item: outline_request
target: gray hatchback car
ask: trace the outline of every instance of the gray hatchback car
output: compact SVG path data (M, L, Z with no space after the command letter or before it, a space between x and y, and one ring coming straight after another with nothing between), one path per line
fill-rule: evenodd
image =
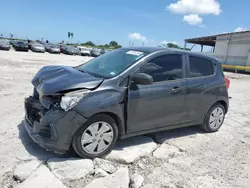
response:
M35 76L32 81L34 88L33 96L25 99L25 107L26 111L25 126L32 139L41 146L58 153L63 153L69 150L70 146L82 157L99 157L107 154L111 151L117 140L133 136L194 125L200 125L205 131L210 132L218 131L228 110L228 94L222 69L220 62L214 58L189 52L172 49L149 47L138 48L121 48L105 54L76 67L64 66L47 66L41 69Z

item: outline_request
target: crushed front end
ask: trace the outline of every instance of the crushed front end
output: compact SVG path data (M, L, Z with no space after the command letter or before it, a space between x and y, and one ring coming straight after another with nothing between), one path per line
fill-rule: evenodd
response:
M71 142L73 136L76 130L88 120L79 114L74 109L64 110L60 107L60 103L61 97L57 95L45 96L40 96L34 87L33 95L25 99L25 125L26 129L30 136L34 141L45 149L59 153L65 153L69 149Z

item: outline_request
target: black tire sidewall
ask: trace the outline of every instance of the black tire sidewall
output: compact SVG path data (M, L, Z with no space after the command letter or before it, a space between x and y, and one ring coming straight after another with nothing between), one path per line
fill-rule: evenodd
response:
M223 124L224 123L225 115L225 110L224 106L218 103L216 104L212 107L211 108L208 112L204 123L205 127L204 127L206 131L211 132L217 132ZM218 107L222 108L224 116L223 117L222 123L221 124L218 128L214 129L210 127L209 120L211 114L214 109L216 108Z
M105 114L99 114L101 115L96 115L92 117L81 127L77 130L74 136L72 141L72 145L77 154L82 157L93 158L104 156L111 152L113 148L116 143L118 136L118 129L115 121L109 116ZM113 129L113 133L114 133L112 142L108 148L104 151L98 154L90 154L86 152L82 149L81 142L81 138L84 131L92 124L99 121L108 122L106 123L110 124Z

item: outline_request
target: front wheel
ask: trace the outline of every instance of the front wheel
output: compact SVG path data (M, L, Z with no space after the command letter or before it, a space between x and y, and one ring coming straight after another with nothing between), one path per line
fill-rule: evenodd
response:
M110 153L116 142L118 137L118 130L116 122L109 116L107 115L95 115L88 120L75 134L72 141L72 145L77 154L82 157L86 157L91 158L100 157L106 155Z
M219 130L222 125L224 121L225 115L225 109L223 105L219 103L218 103L211 107L207 114L203 124L202 127L205 131L210 132L215 132Z

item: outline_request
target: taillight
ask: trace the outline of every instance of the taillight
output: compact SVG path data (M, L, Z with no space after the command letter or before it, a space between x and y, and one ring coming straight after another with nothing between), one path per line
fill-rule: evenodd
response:
M229 89L230 85L230 80L229 79L225 77L226 88Z

